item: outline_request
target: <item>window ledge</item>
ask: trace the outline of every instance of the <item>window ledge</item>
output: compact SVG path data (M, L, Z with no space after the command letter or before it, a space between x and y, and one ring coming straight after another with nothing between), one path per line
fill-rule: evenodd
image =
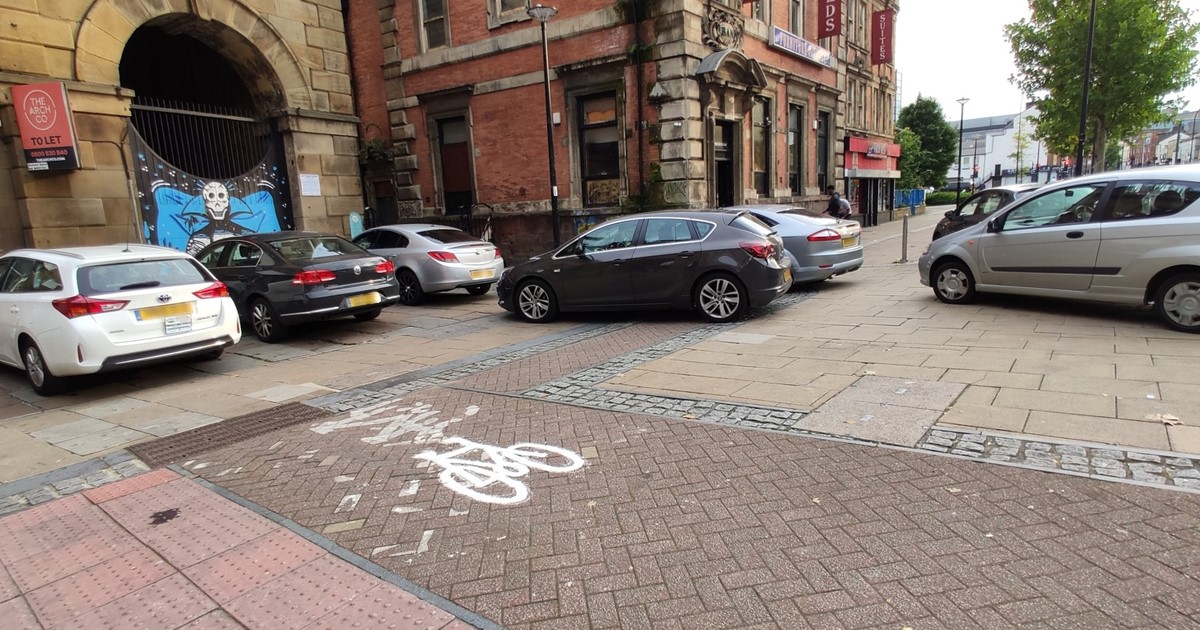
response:
M491 3L489 3L488 16L488 29L495 29L511 23L517 23L527 21L532 19L525 10L511 10L507 12L498 14L493 8Z

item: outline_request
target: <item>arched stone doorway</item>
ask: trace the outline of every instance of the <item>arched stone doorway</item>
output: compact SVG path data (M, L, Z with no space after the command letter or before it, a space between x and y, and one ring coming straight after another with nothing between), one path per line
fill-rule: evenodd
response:
M202 20L191 14L173 14L151 19L136 29L125 44L119 66L121 87L134 91L129 130L143 235L147 242L195 253L214 240L238 234L294 228L288 172L276 118L284 106L283 93L273 71L253 44L224 24Z
M767 85L766 77L759 63L736 50L728 49L712 53L701 61L696 73L701 86L701 100L702 114L706 123L705 132L708 203L716 207L738 204L744 201L744 173L747 167L745 146L747 142L744 123L750 116L755 99L762 94Z

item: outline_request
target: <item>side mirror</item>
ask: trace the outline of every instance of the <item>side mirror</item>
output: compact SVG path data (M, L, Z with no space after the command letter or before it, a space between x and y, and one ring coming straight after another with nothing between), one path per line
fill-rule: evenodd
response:
M997 233L1000 231L998 218L993 218L987 222L987 226L986 231L989 233Z
M949 219L949 218L953 218L956 214L958 210L949 210L944 213L944 216Z

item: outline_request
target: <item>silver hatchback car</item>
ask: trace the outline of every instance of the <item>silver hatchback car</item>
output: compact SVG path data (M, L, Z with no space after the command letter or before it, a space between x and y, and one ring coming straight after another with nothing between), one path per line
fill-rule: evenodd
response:
M1185 332L1200 333L1200 203L1200 164L1109 172L1057 182L1013 203L986 221L933 241L918 261L922 284L932 287L937 298L946 303L968 303L978 291L1052 297L1129 304L1152 304L1159 317L1171 328Z

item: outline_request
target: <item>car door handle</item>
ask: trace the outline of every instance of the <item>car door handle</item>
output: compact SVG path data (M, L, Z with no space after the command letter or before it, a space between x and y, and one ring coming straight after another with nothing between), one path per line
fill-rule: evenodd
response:
M1070 239L1076 239L1080 238L1084 236L1084 232L1080 231L1071 231L1066 234L1066 237Z
M678 255L682 258L689 258L692 254L692 252L688 251L683 251Z

